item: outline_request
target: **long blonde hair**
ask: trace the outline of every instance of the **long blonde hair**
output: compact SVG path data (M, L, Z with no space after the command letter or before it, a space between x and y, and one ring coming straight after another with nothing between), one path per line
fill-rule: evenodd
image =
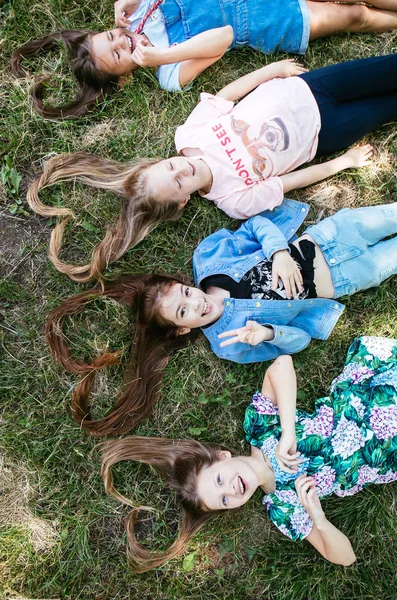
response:
M159 222L178 219L183 214L177 202L171 200L159 202L151 196L149 188L146 184L145 172L160 160L151 159L137 163L122 163L81 152L73 154L66 154L51 158L46 162L43 172L31 185L27 194L27 200L32 210L45 217L55 216L64 217L55 227L51 235L49 257L57 270L66 274L75 281L84 282L97 278L101 280L104 269L143 239ZM80 266L63 262L59 257L62 245L65 228L70 218L75 218L74 213L69 208L51 207L44 205L39 198L39 190L62 181L74 180L76 179L92 187L109 190L120 196L124 199L121 213L113 226L108 229L102 241L97 244L92 252L90 263Z
M153 438L141 436L132 436L119 440L113 440L105 443L101 472L107 493L133 509L125 521L127 536L127 553L134 572L139 573L158 567L183 551L192 537L209 521L222 511L214 511L210 512L203 507L196 490L198 476L202 468L210 465L219 460L220 447L192 440L174 440L163 438ZM127 459L150 465L161 474L167 484L178 492L181 503L181 520L177 539L167 550L154 552L143 547L136 540L134 529L140 510L154 510L146 506L135 506L133 502L118 492L114 486L112 472L112 466Z

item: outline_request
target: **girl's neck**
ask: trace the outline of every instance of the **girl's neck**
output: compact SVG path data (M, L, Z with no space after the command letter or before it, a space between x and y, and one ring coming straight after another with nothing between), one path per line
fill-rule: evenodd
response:
M254 464L254 468L257 474L259 485L264 492L268 494L274 492L276 488L275 483L274 473L269 460L265 457L260 449L254 446L251 446L251 457L255 460Z

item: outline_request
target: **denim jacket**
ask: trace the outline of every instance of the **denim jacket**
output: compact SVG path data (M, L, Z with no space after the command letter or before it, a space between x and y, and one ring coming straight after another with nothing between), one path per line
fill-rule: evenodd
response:
M312 337L324 340L328 338L344 309L343 305L333 300L319 298L300 300L266 300L226 298L223 315L213 324L201 330L209 341L212 349L217 356L239 363L248 363L270 360L282 354L290 354L298 352L308 346ZM224 274L239 282L245 273L264 258L270 259L276 251L288 249L288 242L296 238L295 233L304 220L308 212L308 205L292 200L284 200L282 204L271 211L266 211L248 220L235 232L226 229L222 229L205 238L194 251L193 266L195 283L199 288L203 279L213 274ZM265 341L255 346L238 342L222 348L218 336L222 332L245 326L248 319L273 327L275 337L270 341Z
M266 0L266 7L263 0L198 0L164 0L160 7L168 34L170 45L182 42L206 30L227 25L232 25L234 32L234 40L231 47L249 46L265 53L273 53L277 51L290 52L304 54L307 46L306 33L308 18L306 3L301 0L290 0L282 3L278 0Z

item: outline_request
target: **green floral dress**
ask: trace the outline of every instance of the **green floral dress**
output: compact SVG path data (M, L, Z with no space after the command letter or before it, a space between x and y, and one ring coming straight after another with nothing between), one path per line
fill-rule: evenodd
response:
M247 441L260 449L269 459L275 472L276 490L262 499L270 518L282 533L294 540L304 539L312 530L312 520L300 502L295 490L294 481L302 472L314 477L319 497L323 498L333 493L339 496L349 496L355 494L371 483L381 484L397 480L397 340L375 337L362 337L355 340L349 348L344 370L332 383L329 396L316 400L314 413L310 414L298 409L296 413L296 427L297 447L304 461L297 472L287 473L280 469L275 458L275 452L281 433L278 410L268 398L257 392L246 411L244 425Z

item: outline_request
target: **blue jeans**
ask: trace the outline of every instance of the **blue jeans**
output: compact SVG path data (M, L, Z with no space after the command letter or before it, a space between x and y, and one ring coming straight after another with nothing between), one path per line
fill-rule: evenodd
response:
M318 147L316 156L328 155L346 148L356 142L366 134L381 125L397 119L397 54L392 54L345 62L333 65L299 75L309 86L319 107L321 122Z
M346 208L315 225L308 228L305 232L311 236L320 247L330 269L335 291L334 298L353 294L357 291L377 286L383 281L392 275L397 273L397 236L387 240L383 239L397 233L397 203L361 208L353 210Z

